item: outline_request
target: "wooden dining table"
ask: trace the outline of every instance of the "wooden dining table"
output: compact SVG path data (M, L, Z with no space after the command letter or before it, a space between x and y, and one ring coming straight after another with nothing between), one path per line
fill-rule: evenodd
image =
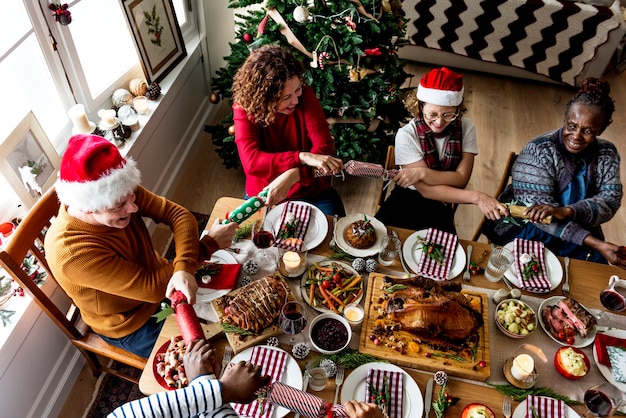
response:
M568 295L590 309L603 309L599 299L600 292L605 288L611 275L621 275L624 271L618 267L576 260L571 260L569 271L570 294ZM502 404L504 396L497 390L480 382L473 382L466 379L452 379L448 381L448 392L459 399L456 405L450 407L445 414L449 417L460 416L464 407L470 403L481 402L491 408L497 416L502 416ZM147 395L166 390L156 381L153 371L153 363L155 352L173 336L181 335L174 317L170 316L166 321L140 379L139 385L141 392ZM225 215L241 204L243 199L222 196L216 203L207 224L207 229L219 218L223 219ZM218 323L203 324L205 335L212 343L219 357L223 354L224 348L228 343ZM482 256L490 251L490 244L483 242L476 242L460 239L458 240L465 250L470 243L473 247L471 261L477 261L482 258L480 264L484 269L488 258ZM423 395L429 378L433 376L432 372L403 367L406 372L416 381ZM332 233L332 217L327 217L329 226L327 235L322 243L309 252L326 257L332 253L329 244ZM494 283L487 280L483 274L471 275L471 285L479 288L495 290L503 288L502 282ZM336 386L332 377L323 391L311 392L329 402L333 400ZM379 266L378 272L397 275L402 273L402 265L397 257L389 267ZM389 233L395 230L403 243L414 231L392 227L387 227ZM523 295L546 297L560 295L562 282L558 287L548 294L529 293L522 290ZM574 410L582 415L585 411L584 405L574 405ZM303 370L310 358L297 361ZM264 209L252 216L262 218ZM461 273L453 281L462 282ZM437 397L437 389L434 390L433 399ZM562 266L563 261L559 256L559 260ZM514 401L513 409L518 405ZM346 377L350 371L346 370ZM430 412L434 417L434 410ZM309 357L316 354L312 352ZM290 413L288 417L294 416Z

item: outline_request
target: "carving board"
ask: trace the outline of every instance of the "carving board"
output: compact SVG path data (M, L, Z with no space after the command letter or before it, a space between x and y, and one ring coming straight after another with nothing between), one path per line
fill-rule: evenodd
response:
M239 334L230 332L225 332L226 337L235 354L236 354L252 346L260 344L265 344L269 337L281 335L282 331L278 325L278 317L280 312L276 312L276 321L264 329L260 334L256 335L243 336ZM225 305L224 302L225 298L231 298L235 296L241 291L246 289L246 286L232 290L226 295L211 301L211 304L218 318L218 324L221 324L225 315L224 309ZM294 299L289 286L281 276L277 275L273 275L272 277L282 282L289 291L287 298L292 301Z
M386 295L382 288L386 274L370 273L365 303L366 318L363 323L360 337L359 352L372 355L389 361L400 366L435 372L443 369L450 375L478 381L485 381L490 374L489 335L488 299L486 294L467 290L460 291L469 298L482 314L484 324L478 331L479 338L474 356L455 356L431 348L424 342L415 342L415 336L405 331L394 332L395 347L392 342L384 337L377 346L370 337L380 318L380 303ZM398 339L402 340L405 344L403 349L399 351L397 343ZM481 361L485 362L482 368Z

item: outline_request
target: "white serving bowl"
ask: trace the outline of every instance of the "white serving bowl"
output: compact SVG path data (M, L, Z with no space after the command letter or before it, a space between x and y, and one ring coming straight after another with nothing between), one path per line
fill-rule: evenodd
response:
M345 349L349 344L352 336L352 332L349 322L343 317L334 313L324 313L317 316L310 322L308 330L308 335L312 345L315 350L323 354L335 354Z

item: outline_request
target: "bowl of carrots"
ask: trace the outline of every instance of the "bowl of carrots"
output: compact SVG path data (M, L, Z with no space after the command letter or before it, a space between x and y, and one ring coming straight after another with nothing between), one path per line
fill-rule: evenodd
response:
M326 260L321 262L312 264L302 278L302 284L301 289L303 298L311 307L319 312L324 313L330 312L340 314L343 312L344 307L350 303L357 303L362 299L364 291L363 286L363 279L361 275L349 265L342 262L331 260Z

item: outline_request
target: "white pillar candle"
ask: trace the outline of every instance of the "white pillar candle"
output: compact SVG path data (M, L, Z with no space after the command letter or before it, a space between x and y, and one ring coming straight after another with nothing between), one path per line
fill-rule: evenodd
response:
M74 126L78 132L87 132L91 131L90 123L85 112L84 104L77 104L69 109L68 114Z
M282 257L285 267L287 273L294 274L299 272L300 268L301 259L298 253L293 251L286 251Z
M144 96L138 96L133 99L133 107L134 107L138 114L143 114L141 115L148 113L148 99Z
M99 110L98 115L106 126L111 126L115 124L116 120L116 114L115 110L111 109L103 109Z
M514 358L511 368L511 373L514 378L522 381L526 379L533 373L534 369L534 361L532 357L528 354L520 354Z

